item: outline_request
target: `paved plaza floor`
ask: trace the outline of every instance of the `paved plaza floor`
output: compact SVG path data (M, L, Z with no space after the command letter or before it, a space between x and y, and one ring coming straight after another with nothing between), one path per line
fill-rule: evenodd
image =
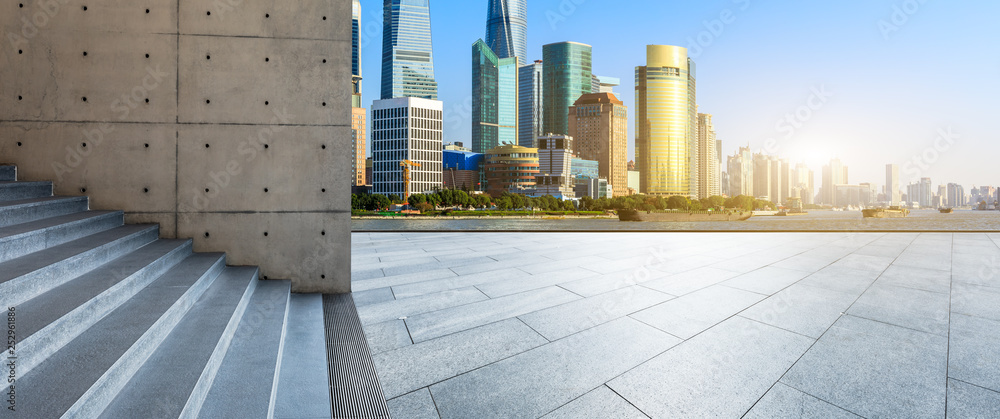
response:
M996 418L1000 410L1000 234L842 233L353 233L352 265L354 297L393 418L604 418L805 417Z

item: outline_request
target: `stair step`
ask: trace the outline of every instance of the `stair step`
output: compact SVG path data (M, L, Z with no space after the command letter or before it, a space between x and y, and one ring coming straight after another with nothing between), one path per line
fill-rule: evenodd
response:
M8 261L0 263L0 306L7 307L16 306L68 281L135 250L156 240L159 235L158 225L127 225L85 237Z
M6 227L39 220L87 211L89 206L89 201L87 197L46 197L26 200L0 202L0 227Z
M275 380L286 315L289 305L290 281L269 280L260 282L232 341L229 349L198 416L210 418L220 417L251 418L272 417L269 413L272 389ZM239 403L232 402L239 399Z
M32 417L94 417L101 413L128 382L146 359L156 350L194 304L213 283L224 268L225 258L224 254L192 254L155 281L18 380L18 388L25 397L18 399L18 409L32 413ZM187 348L170 348L183 353Z
M0 165L0 181L17 181L16 172L16 166Z
M0 182L0 201L7 201L31 199L52 196L53 192L52 182Z
M68 242L103 231L124 225L124 214L120 211L88 211L49 218L0 228L0 263Z
M18 328L20 354L18 365L19 373L23 375L85 331L192 253L191 240L157 240L63 284L18 306L17 311L19 315Z
M256 268L241 267L225 269L163 341L101 415L106 418L135 417L182 417L194 417L189 409L199 409L212 383L233 336L259 282ZM247 368L261 368L256 365L251 365Z
M332 417L328 365L326 355L326 348L322 294L292 294L289 301L289 308L278 373L278 380L272 394L275 418L311 417Z

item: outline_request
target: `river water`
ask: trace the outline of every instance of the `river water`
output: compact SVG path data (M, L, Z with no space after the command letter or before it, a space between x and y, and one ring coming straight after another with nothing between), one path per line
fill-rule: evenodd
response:
M435 219L352 220L352 230L357 231L609 231L996 231L1000 232L1000 211L985 211L957 210L951 214L942 214L936 210L913 210L908 218L864 219L860 211L813 211L806 215L788 216L762 216L739 222L621 222L615 219Z

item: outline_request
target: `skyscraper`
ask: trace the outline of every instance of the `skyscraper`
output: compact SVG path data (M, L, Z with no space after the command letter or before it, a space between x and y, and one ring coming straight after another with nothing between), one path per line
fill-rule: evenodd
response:
M636 156L637 168L642 174L641 182L643 193L662 196L672 195L691 196L697 195L697 151L697 115L695 101L694 69L693 62L687 56L687 48L673 46L647 45L647 66L636 67Z
M574 140L574 150L582 159L599 161L599 176L606 179L611 184L614 197L628 195L628 120L627 107L612 93L596 93L581 96L569 110L569 131Z
M571 169L574 139L565 135L549 135L538 138L538 151L539 172L536 178L535 190L530 193L534 196L553 196L559 199L575 199L574 186L574 180Z
M518 93L518 144L523 147L534 147L534 140L544 134L543 130L543 61L538 60L533 63L519 68L518 79L519 86Z
M823 204L838 206L836 190L836 185L844 185L848 184L848 174L847 167L843 165L839 159L832 159L828 165L824 166L823 171L821 196Z
M361 81L360 38L360 29L361 11L360 0L353 0L352 11L352 69L353 93L358 96L361 92ZM360 103L354 105L354 107L360 107Z
M352 107L352 174L353 172L352 186L365 186L368 181L366 173L367 140L366 113L366 109L362 107Z
M526 0L490 0L488 6L488 13L486 33L486 43L496 54L500 58L517 58L519 66L527 63L527 21Z
M754 167L750 147L741 147L735 155L727 157L727 169L729 185L729 196L735 196L742 195L754 197L753 180Z
M518 72L515 58L499 59L483 40L478 40L472 47L472 81L473 93L472 150L477 153L484 153L499 145L518 144L517 124L518 120Z
M394 194L403 198L407 189L412 194L442 188L442 151L443 105L441 101L416 98L395 98L375 101L372 106L373 193L385 195ZM405 159L421 165L410 167L410 176L408 189L404 182L404 171L400 164Z
M895 164L886 164L886 200L893 206L897 206L901 204L899 166Z
M434 77L429 0L384 0L383 17L383 41L382 56L381 99L388 99L402 97L412 97L437 100L437 84Z
M753 188L756 198L775 201L771 195L774 191L772 189L772 169L771 158L764 154L753 154Z
M543 59L544 63L543 74L543 133L548 134L568 134L568 109L581 95L591 93L592 89L592 46L573 42L563 42L543 45Z
M719 158L716 149L717 144L716 133L712 120L713 116L710 114L704 114L698 113L698 124L699 160L698 164L699 172L699 189L698 198L705 198L721 194L720 179L720 169Z

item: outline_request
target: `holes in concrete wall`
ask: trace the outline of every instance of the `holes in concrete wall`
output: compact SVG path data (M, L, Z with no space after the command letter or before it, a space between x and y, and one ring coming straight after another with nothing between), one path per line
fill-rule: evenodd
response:
M147 143L145 143L144 146L144 148L149 148L149 144Z
M207 11L206 14L207 16L211 16L211 11Z
M269 188L264 188L264 193L268 193L269 192Z
M23 145L22 142L17 142L17 146L20 147Z
M269 236L269 233L265 231L263 234L265 237Z
M269 145L268 144L264 144L264 148L267 149L269 148Z
M23 54L23 50L20 50L19 48L18 52L19 56L21 54Z
M327 63L327 59L323 59L322 62L323 63L325 63L323 64Z
M322 232L321 230L321 235L324 236L326 235L326 233L324 229Z
M84 6L82 7L83 11L87 11L88 9L88 7L86 6Z
M145 58L148 58L146 59L150 58L150 54L146 53L148 54L145 54Z
M326 102L322 102L322 106L325 107L327 106L327 103Z
M211 59L211 56L210 55L206 55L206 59L209 60Z
M87 143L83 142L85 143L82 143L82 147L85 148L87 147Z
M264 275L266 276L263 276L263 278L264 280L268 280L268 276Z
M265 59L265 62L269 62L269 58L267 56Z
M148 14L150 13L150 9L145 9L145 13Z
M210 100L206 99L206 104L210 104L211 102Z
M87 191L88 190L84 187L80 189L81 193L86 193Z
M149 104L148 103L150 102L149 98L147 98L145 99L145 103Z
M322 193L326 193L326 189L324 188L322 189L321 190Z
M205 148L210 148L210 144L206 143L205 146Z
M210 233L209 232L205 232L204 235L205 238L209 238L210 237Z
M144 188L143 191L144 193L148 193L149 191L149 189L148 188Z
M265 18L269 18L271 16L269 14L265 14Z
M88 56L88 52L87 51L83 51L83 55L84 57Z
M321 275L321 279L325 279L327 277L325 275Z
M82 97L82 101L85 102L89 101L88 100L87 97Z
M324 143L322 146L321 144L321 148L325 150L326 149L326 145Z
M23 99L22 96L19 95L17 98L19 102L20 101Z
M322 18L323 21L326 21L327 19L326 15L325 17L324 15Z
M269 105L269 101L265 101L264 103L266 107L267 106Z
M19 3L19 8L23 8L24 7L23 3Z
M206 193L210 193L210 189L208 188L206 188L205 191Z

